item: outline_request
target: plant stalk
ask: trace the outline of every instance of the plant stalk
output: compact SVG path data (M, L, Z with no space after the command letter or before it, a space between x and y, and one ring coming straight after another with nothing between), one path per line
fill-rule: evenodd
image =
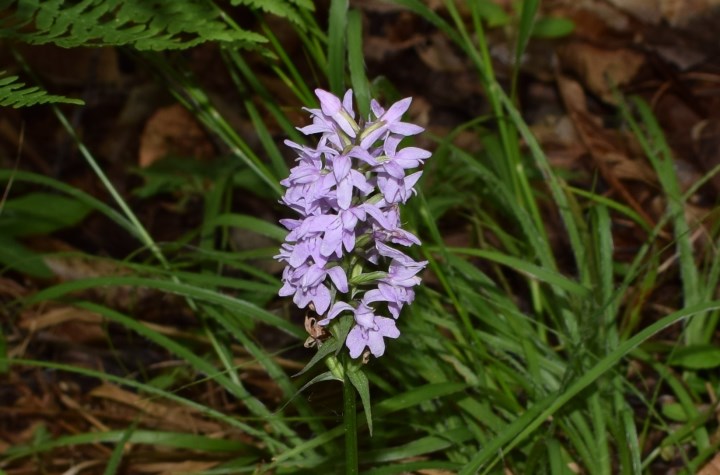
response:
M358 455L357 430L356 391L348 376L348 369L346 368L343 387L344 411L345 449L346 475L358 475Z

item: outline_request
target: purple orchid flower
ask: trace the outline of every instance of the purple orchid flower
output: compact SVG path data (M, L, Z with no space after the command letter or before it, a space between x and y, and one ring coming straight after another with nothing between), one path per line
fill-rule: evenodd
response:
M293 302L301 308L312 305L321 318L317 324L326 326L343 313L352 312L354 324L344 341L351 357L356 358L366 352L378 357L385 353L385 338L397 338L400 334L395 323L404 305L410 304L415 298L414 288L420 283L419 274L428 262L417 262L390 245L412 246L421 244L416 236L402 228L398 206L411 197L422 171L406 173L423 165L431 152L415 147L399 147L403 138L421 132L423 128L400 120L411 104L411 98L400 100L385 111L374 99L371 104L372 112L368 122L358 124L352 105L352 91L347 91L342 100L326 91L316 89L321 108L309 110L313 123L298 130L306 134L320 134L317 147L312 148L285 141L298 154L297 163L281 183L287 190L280 201L301 215L296 219L283 219L280 223L290 231L276 258L287 264L282 276L281 296L293 296ZM373 278L348 281L349 275ZM387 311L392 318L379 315Z

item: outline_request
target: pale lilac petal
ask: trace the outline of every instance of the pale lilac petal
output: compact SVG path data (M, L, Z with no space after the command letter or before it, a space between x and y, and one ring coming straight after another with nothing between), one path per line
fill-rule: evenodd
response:
M351 161L350 157L343 155L339 155L333 159L333 173L335 177L338 182L345 178L348 174L351 168Z
M319 89L315 89L315 93L320 101L321 105L321 109L324 114L331 117L340 112L342 105L341 101L334 95L324 90L317 88Z
M426 130L422 127L418 126L414 124L403 122L398 122L388 125L389 131L396 134L404 136L409 136L418 134Z
M301 289L297 289L296 293L294 294L293 301L297 306L299 308L304 308L312 301L312 296L309 292L305 292Z
M363 300L355 311L355 320L357 324L365 328L370 328L374 327L374 322L375 316L372 308L368 307Z
M382 115L381 120L389 123L397 121L408 109L412 101L412 97L408 97L399 101L395 103Z
M344 302L338 302L333 305L333 307L330 313L329 311L328 317L330 318L334 318L342 312L345 311L354 311L354 308L350 305Z
M305 263L310 255L310 249L309 243L302 242L295 245L289 257L288 262L290 265L297 268L298 267Z
M422 161L430 157L431 155L430 151L415 147L407 147L399 151L398 151L394 158L394 162L406 169L414 168L420 165Z
M383 336L378 333L373 331L368 331L368 340L367 344L371 352L375 357L379 357L383 355L385 351L385 345L384 341Z
M400 332L396 325L395 321L392 319L384 317L377 317L375 321L378 328L378 333L381 334L385 337L394 339L400 337Z
M377 129L372 131L362 138L360 145L360 147L367 150L370 147L379 139L384 135L388 133L387 127L383 126Z
M329 256L335 252L338 248L342 242L342 228L339 226L335 226L337 227L328 228L325 232L320 248L321 255L325 256Z
M380 188L386 201L390 203L395 203L400 201L400 185L396 179L389 178L385 178L382 182L382 184L379 183Z
M343 234L343 245L346 251L351 252L354 248L356 240L355 232L347 232Z
M295 229L296 228L301 224L302 224L302 220L294 219L280 219L279 221L286 229L291 230Z
M376 247L381 256L389 257L398 261L405 264L410 265L415 262L411 258L400 251L390 247L385 244L381 242L376 242Z
M348 334L346 341L346 345L349 350L350 357L354 359L359 357L362 353L364 349L367 345L367 335L364 329L361 326L357 325L352 328Z
M305 135L312 135L318 133L324 133L330 131L326 125L318 123L314 123L304 127L299 127L296 129Z
M343 180L339 181L337 187L337 197L338 205L341 209L346 210L349 208L352 200L352 194L353 184L350 176L346 176Z
M332 307L328 313L325 319L319 321L318 324L324 326L330 323L330 321L337 317L341 313L345 311L354 311L354 308L348 304L344 302L336 302Z
M325 313L329 306L331 298L329 289L324 285L321 284L315 288L315 294L312 299L315 306L316 312L321 315Z
M315 287L322 282L325 278L327 271L319 266L313 264L307 271L303 277L301 286L305 288L310 288Z
M351 168L349 176L353 187L357 188L366 195L374 190L373 186L369 184L366 178L362 174L355 170Z
M367 204L361 205L368 215L369 214L382 228L388 228L389 224L387 221L386 217L380 209L375 205L370 204L366 203Z
M403 168L399 165L393 161L390 161L383 164L382 167L391 177L397 180L401 180L405 177L405 173Z
M373 166L377 164L377 160L366 150L360 147L355 147L348 152L348 156L358 159L368 164Z
M353 93L352 89L348 89L345 94L342 102L344 110L350 115L353 119L355 116L353 108Z
M278 295L284 297L292 295L296 292L296 287L292 285L288 282L286 281L280 289L278 293Z
M363 296L363 301L367 303L380 302L385 302L389 300L383 295L379 289L373 289L366 292Z
M383 150L384 154L390 157L394 157L396 155L396 151L398 146L404 137L399 135L394 135L390 134L386 139L383 145Z
M376 117L377 118L381 117L385 112L385 111L375 99L371 99L371 109L373 113Z
M348 284L347 277L344 270L339 266L327 269L327 273L330 277L335 286L340 292L347 293L348 291Z

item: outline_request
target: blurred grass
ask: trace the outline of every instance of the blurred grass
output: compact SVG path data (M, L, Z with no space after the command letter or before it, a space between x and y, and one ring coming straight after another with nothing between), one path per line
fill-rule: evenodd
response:
M446 1L447 21L418 0L395 0L443 31L473 63L491 106L491 114L461 125L445 137L433 137L436 144L418 195L403 212L403 219L423 239L422 257L431 263L416 302L400 319L401 339L390 344L387 354L366 367L373 397L373 435L370 439L364 418L358 418L363 473L388 474L425 470L447 470L459 473L550 473L627 474L644 473L671 449L690 474L719 449L712 415L718 404L701 409L718 388L718 379L674 356L688 350L711 353L720 304L715 299L720 267L714 255L717 229L705 249L697 249L691 238L701 224L687 220L670 150L647 105L633 98L621 103L621 117L634 134L654 168L667 203L664 218L651 230L629 207L588 190L569 186L550 164L516 106L517 69L509 92L502 89L492 68L485 29L493 12L472 1L469 26L452 1ZM151 251L152 259L141 253L117 263L129 273L50 284L21 302L26 308L63 303L97 314L164 350L196 376L190 386L209 380L242 405L241 414L227 413L180 395L188 383L168 371L166 388L157 388L133 375L121 376L53 362L12 358L1 344L0 367L42 367L126 386L147 397L186 405L227 426L227 437L157 431L133 425L110 431L60 436L5 451L0 468L64 447L98 443L116 444L105 473L115 473L124 458L120 447L128 443L191 449L201 453L228 452L208 474L274 471L278 473L336 473L343 467L342 425L336 416L341 410L340 397L318 404L297 390L314 377L312 372L294 379L275 357L279 351L310 358L311 352L298 352L306 335L287 302L272 301L280 280L254 263L271 259L274 249L260 248L231 253L230 231L244 229L280 242L285 232L274 223L231 210L232 195L246 192L274 203L282 190L278 183L289 168L265 118L271 116L285 137L302 142L284 109L240 53L224 48L221 54L263 150L255 150L230 126L182 60L154 52L138 56L223 145L240 170L255 177L238 186L232 175L216 180L206 197L202 225L182 242L158 244L146 231L125 197L116 191L91 153L76 135L82 154L116 202L110 206L69 185L26 172L0 171L0 179L50 188L108 217L138 239L138 246ZM262 28L276 57L267 64L300 103L316 106L311 90L320 85L341 93L348 82L355 88L362 111L377 86L364 75L360 13L341 0L332 2L327 33L309 16L297 30L308 66L319 78L306 78L267 25ZM203 343L166 335L132 315L82 297L82 290L115 287L145 289L179 296L198 318L198 327L191 330ZM663 282L658 267L668 252L671 247L682 283L682 306L651 322L648 317L647 296ZM628 264L614 260L613 220L625 215L646 232L647 241ZM235 356L238 345L280 391L283 402L262 400L245 384ZM630 369L634 363L649 368L679 405L673 419L658 408L659 388L649 395ZM523 1L517 16L515 57L519 59L531 38L539 1ZM442 224L459 216L467 233L465 247L449 246ZM461 129L477 132L486 149L472 154L452 142ZM284 333L290 342L276 349L260 337L267 332ZM682 339L668 341L654 337L672 326L681 327ZM548 215L561 217L562 229L548 229ZM661 244L659 234L671 227L673 242ZM650 431L663 435L659 446L651 446ZM70 133L73 128L57 108L59 118ZM252 442L239 442L238 433L250 435ZM0 221L11 218L4 209Z

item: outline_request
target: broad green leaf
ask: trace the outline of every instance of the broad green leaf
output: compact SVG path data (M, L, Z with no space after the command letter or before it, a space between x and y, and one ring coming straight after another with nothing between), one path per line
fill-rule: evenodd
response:
M699 344L679 348L672 353L667 363L672 366L678 366L693 370L710 369L720 366L720 346Z
M42 255L32 251L11 237L0 235L0 266L5 266L32 277L48 279L52 278L54 275L50 268L45 264Z
M575 27L574 22L570 19L558 17L547 17L536 20L532 30L532 36L536 38L558 38L570 35L573 31Z
M42 192L34 192L15 198L7 200L4 205L3 212L0 216L0 234L7 236L29 236L49 234L58 230L74 226L81 222L91 210L89 205L69 197L61 195Z

